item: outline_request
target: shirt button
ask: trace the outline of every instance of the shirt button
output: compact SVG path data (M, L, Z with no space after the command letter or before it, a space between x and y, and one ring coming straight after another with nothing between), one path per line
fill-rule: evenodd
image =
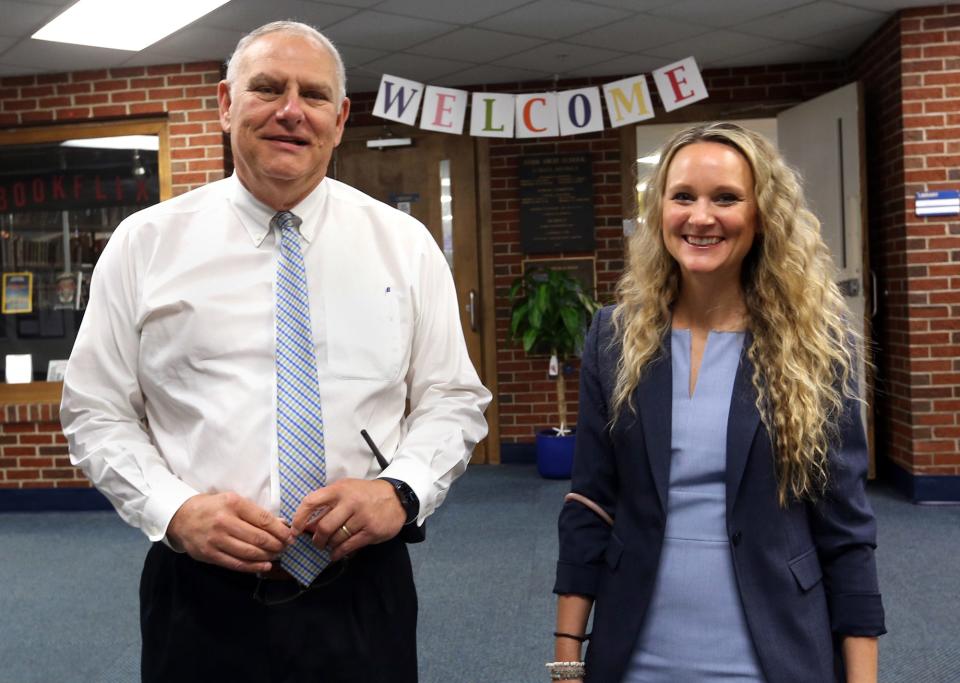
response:
M735 531L731 538L732 542L735 547L739 545L742 538L742 533L739 531Z

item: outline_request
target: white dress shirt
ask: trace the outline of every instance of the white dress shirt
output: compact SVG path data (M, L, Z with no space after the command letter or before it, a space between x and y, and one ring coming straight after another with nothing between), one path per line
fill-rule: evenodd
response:
M279 509L275 355L275 279L280 239L269 223L275 212L255 199L234 176L138 212L121 223L107 244L93 274L89 304L66 370L61 416L72 459L115 506L123 519L155 541L163 539L171 517L192 494L233 491L276 513ZM490 399L469 359L462 333L451 272L431 235L419 221L329 177L291 211L300 217L324 424L328 483L347 477L371 479L381 473L359 430L366 429L391 464L382 474L406 482L420 499L419 523L442 502L452 481L464 471L473 447L487 434L483 412Z

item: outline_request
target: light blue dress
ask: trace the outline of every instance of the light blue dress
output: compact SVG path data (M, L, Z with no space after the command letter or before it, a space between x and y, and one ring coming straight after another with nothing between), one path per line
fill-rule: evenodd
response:
M670 482L666 528L653 596L623 683L765 683L762 674L738 592L726 526L726 498L725 479L727 423L734 381L745 334L736 332L710 332L703 356L693 398L689 394L691 339L690 330L672 330L671 343L673 385Z

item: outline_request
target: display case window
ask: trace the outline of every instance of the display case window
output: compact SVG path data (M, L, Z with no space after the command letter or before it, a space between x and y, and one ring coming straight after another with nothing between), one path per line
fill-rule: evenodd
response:
M71 126L44 129L0 132L0 266L2 270L2 304L0 316L0 362L10 354L31 354L34 381L45 381L68 358L84 315L92 272L114 229L124 218L169 196L169 160L165 120L130 124Z

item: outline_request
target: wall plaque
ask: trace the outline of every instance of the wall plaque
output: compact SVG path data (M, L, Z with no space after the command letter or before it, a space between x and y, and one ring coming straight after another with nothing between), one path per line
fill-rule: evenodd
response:
M519 168L521 249L525 253L557 253L567 251L591 251L595 249L592 163L589 153L575 154L526 156L521 158Z

